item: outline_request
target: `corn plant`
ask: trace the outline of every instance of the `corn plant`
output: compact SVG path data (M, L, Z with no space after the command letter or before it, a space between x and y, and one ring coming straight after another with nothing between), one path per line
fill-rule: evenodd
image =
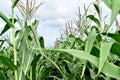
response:
M98 15L98 18L97 18L93 15L89 15L87 14L85 19L88 19L95 23L97 25L93 25L89 24L88 26L84 26L87 28L82 28L83 33L87 36L80 37L82 36L80 35L76 35L76 32L74 35L74 31L78 30L78 34L80 33L78 28L76 28L73 30L72 26L69 26L63 34L62 32L62 38L59 42L57 48L63 48L61 49L54 49L51 51L55 51L62 52L60 51L73 55L73 57L79 58L81 60L79 61L81 64L81 72L79 72L79 75L81 75L81 78L78 79L82 79L89 80L93 79L97 80L102 79L120 79L119 76L119 64L118 66L119 60L119 54L118 50L119 42L118 38L119 34L119 30L118 30L114 33L110 33L109 31L116 17L119 13L119 11L120 9L116 7L119 7L119 0L118 1L107 0L103 0L104 3L111 9L112 9L110 24L104 24L104 27L102 27L102 22L103 24L102 18L100 4L100 0L96 0L98 1L93 4L95 8ZM93 57L97 59L98 57L98 60L99 61L94 63L94 61L98 61L97 60L93 59ZM63 39L63 35L65 35L68 37ZM78 80L75 76L73 80ZM79 25L75 24L79 27L83 26L81 25ZM81 19L80 17L78 21L81 21ZM81 23L79 22L78 22L79 24ZM67 49L62 49L65 48ZM91 55L91 59L90 57ZM117 25L116 26L117 28ZM67 33L69 34L66 34ZM85 37L87 38L84 38ZM90 56L87 56L88 55Z
M40 4L36 6L35 4L35 0L26 0L26 4L23 2L19 0L12 0L11 14L12 14L11 18L9 20L1 11L0 14L0 18L3 18L1 19L7 23L0 34L0 36L1 36L10 29L12 29L12 42L7 39L4 39L0 40L0 79L3 80L102 80L100 79L105 80L120 79L120 63L120 57L119 59L120 53L119 49L120 47L120 31L118 30L115 32L110 33L110 29L120 11L120 1L118 0L103 0L103 1L111 10L111 19L108 21L111 23L102 25L103 24L100 4L101 0L96 0L96 1L93 5L96 11L98 18L92 14L88 15L90 14L88 12L89 8L84 7L85 12L83 15L78 12L79 14L78 15L79 19L74 21L72 24L76 24L77 28L72 26L70 23L67 23L67 27L65 33L62 38L57 46L58 47L52 48L46 48L44 44L44 40L43 37L39 37L37 34L36 30L39 23L38 19L33 21L33 23L31 20L33 16L37 10L43 3L40 3ZM17 15L17 18L14 14L14 8L17 7L20 11L23 17L22 20ZM19 23L20 29L16 30L15 23ZM5 43L9 44L4 47L3 48L4 43ZM91 22L95 23L96 24L91 24Z
M6 51L5 54L9 57L12 59L7 59L7 57L3 57L3 60L0 61L9 67L13 70L13 72L11 71L6 71L7 72L3 75L1 76L5 79L3 80L7 79L14 80L12 79L17 80L32 79L32 65L31 65L33 60L34 60L35 55L38 55L37 52L30 48L30 46L39 46L41 49L41 46L39 42L39 40L36 34L36 27L37 27L39 22L38 21L38 20L33 21L35 22L31 22L31 19L35 12L41 5L43 3L41 3L37 6L35 6L35 0L33 1L26 0L26 5L24 5L22 1L16 0L12 0L12 5L11 9L12 11L11 15L12 13L12 17L13 18L9 19L1 12L0 11L0 16L6 23L5 27L4 28L1 33L1 35L3 34L11 28L12 28L12 42L10 47L9 52ZM14 12L14 8L17 6L21 13L22 13L23 17L24 20L21 21L18 16L18 19L15 19ZM18 22L19 26L20 24L21 29L16 31L15 26L15 22ZM12 58L11 57L7 55L8 53L13 56L12 57ZM14 64L13 64L11 60L15 61L14 62ZM1 53L3 54L2 50ZM42 39L42 38L43 37L39 38ZM11 75L14 74L13 76ZM2 41L4 41L3 39ZM6 59L6 63L5 61ZM6 69L7 69L6 67L5 71Z

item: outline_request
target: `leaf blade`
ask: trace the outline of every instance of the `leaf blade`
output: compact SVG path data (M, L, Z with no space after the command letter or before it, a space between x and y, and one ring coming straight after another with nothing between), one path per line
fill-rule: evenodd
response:
M12 8L14 8L17 4L19 1L20 0L13 0L12 4Z
M84 52L80 50L68 49L52 49L48 51L54 51L63 52L73 55L73 56L78 58L81 59L87 60L93 64L98 68L99 66L98 62L99 64L99 58L96 57L89 54L84 54ZM106 62L103 68L102 72L106 75L113 78L120 79L120 75L119 77L120 73L120 67L117 66L111 63L107 62ZM45 51L47 51L46 49Z
M8 22L4 27L4 28L0 34L1 35L8 31L11 27L12 26L9 26ZM15 24L17 20L18 19L14 19ZM11 23L12 23L12 19L9 19Z
M0 56L0 63L1 63L7 66L14 71L15 70L17 70L17 65L16 67L12 61L10 61L12 60L4 56Z
M101 44L100 53L99 64L99 68L97 76L98 75L99 75L103 68L105 63L106 63L107 58L109 53L110 53L110 49L111 49L113 43L106 43L102 42Z
M88 18L94 22L100 27L100 21L93 15L88 15L87 18Z
M5 15L1 12L0 11L0 16L9 26L13 27L14 26Z
M112 11L110 23L110 27L112 25L119 12L120 8L120 0L112 0Z

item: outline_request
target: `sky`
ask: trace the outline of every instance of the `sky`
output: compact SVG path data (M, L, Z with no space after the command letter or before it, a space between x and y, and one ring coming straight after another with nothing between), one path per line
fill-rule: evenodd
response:
M65 22L76 18L76 14L78 11L78 5L81 9L82 12L83 10L83 5L85 4L87 6L92 2L96 0L45 0L44 1L46 3L44 3L38 10L36 13L33 18L36 19L37 19L41 22L40 23L37 30L39 36L43 36L45 41L45 45L48 46L52 46L54 43L56 39L57 38L58 38L60 34L59 30L63 29L64 27L65 29ZM10 10L11 6L10 8L11 4L11 1L9 0L1 0L0 7L0 11L1 11L8 16L11 14L11 8ZM104 4L102 4L104 8L103 13L105 13L104 15L108 14L106 13L108 9ZM1 24L0 26L4 26L5 24L0 18L0 24ZM15 15L20 15L20 12L16 9L15 13L18 13ZM39 0L37 0L37 4L38 3L42 1L44 0ZM10 36L7 33L5 34L8 36ZM24 1L26 0L21 0ZM93 9L92 7L91 10ZM1 27L0 29L2 29Z

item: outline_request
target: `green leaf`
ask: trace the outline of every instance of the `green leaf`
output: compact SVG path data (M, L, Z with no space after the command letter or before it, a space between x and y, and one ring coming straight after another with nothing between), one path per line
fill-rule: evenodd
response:
M36 73L37 71L36 70L37 64L41 56L41 54L40 54L38 55L34 58L34 59L31 64L32 68L32 76L34 80L36 77Z
M0 71L0 80L7 80L5 78L5 74L4 73Z
M33 34L36 44L40 47L41 47L39 43L39 41L37 37L37 35L36 31L37 33L36 29L39 24L39 21L37 20L35 20L30 27L31 30Z
M90 54L91 50L92 50L93 44L95 40L97 35L96 31L92 31L88 33L87 43L86 44L85 48L85 52Z
M91 53L93 55L97 57L99 57L100 51L96 46L93 46Z
M17 30L15 33L15 37L16 37L21 30Z
M74 64L73 69L72 67L70 79L73 80L74 80L75 75L76 77L76 72L78 72L81 67L81 62L77 62L79 63Z
M120 0L112 0L112 11L110 23L110 27L112 25L119 12L120 8Z
M30 40L29 42L28 37L30 32L29 27L25 25L24 29L23 27L22 29L19 34L20 34L19 37L20 41L19 39L20 42L17 43L21 43L18 49L19 50L18 57L19 55L20 65L19 78L20 80L24 75L25 77L27 73L30 68L30 66L34 57L34 54L32 49L28 47L30 47L30 45L33 46L30 44Z
M24 64L23 68L25 76L30 68L30 66L34 57L34 53L32 49L28 51L26 51L26 52L24 56L25 56Z
M35 20L32 24L33 28L36 29L39 24L39 20Z
M110 26L106 24L104 28L103 32L105 32L105 33L109 31Z
M120 34L113 33L115 34L111 33L102 33L102 34L112 38L113 39L117 42L120 43Z
M85 53L91 54L90 53L92 49L93 45L93 44L95 40L97 35L96 31L92 31L88 33L88 35L87 42L85 48ZM83 76L86 68L87 62L87 61L84 62L84 63L81 79Z
M93 15L88 15L87 18L88 18L94 22L100 27L100 21Z
M99 75L103 68L105 63L106 63L107 58L109 53L110 53L110 49L111 49L113 43L105 43L103 42L101 43L100 52L99 64L99 68L98 75Z
M25 76L27 73L27 72L30 68L30 66L34 57L34 53L35 54L33 50L34 49L29 48L30 44L29 40L28 42L29 31L28 27L26 27L23 38L22 37L20 48L19 46L19 51L20 55L19 56L21 62L19 63L22 65L19 65L23 67L22 68ZM20 74L22 74L21 72ZM32 46L32 45L31 44L31 46Z
M12 26L9 26L8 22L4 27L4 28L0 34L1 35L8 31L11 27ZM12 23L12 19L10 17L9 21ZM16 23L17 19L14 18L14 22Z
M99 8L98 3L94 3L94 6L98 14L100 13L100 12Z
M96 37L96 38L98 42L102 42L102 38L101 34L98 34Z
M1 12L0 11L0 16L10 27L14 27L14 26L6 16Z
M116 54L116 55L120 56L120 43L115 43L112 45L111 52L112 54Z
M0 71L4 70L3 71L6 69L2 67L0 67Z
M48 68L44 66L41 71L42 72L38 72L40 73L39 79L42 80L43 80L48 77L51 71L51 68L49 66Z
M19 1L20 0L12 0L12 8L14 8L17 4Z
M53 51L63 52L73 55L73 56L78 58L81 59L87 60L93 64L98 68L99 68L99 58L98 58L94 56L89 54L85 54L84 51L69 49L52 49L47 51ZM117 66L108 62L106 62L104 66L102 71L105 75L116 79L120 79L120 67ZM46 51L48 50L44 50Z
M81 44L85 44L85 43L80 37L78 37L74 40L80 44L83 43Z
M111 9L112 7L112 0L101 0Z
M4 64L5 65L14 71L15 70L17 70L17 68L11 60L11 59L8 58L4 56L0 56L0 63Z
M67 80L67 76L66 78L65 73L64 75L62 71L61 71L59 67L55 62L56 61L54 61L44 54L42 50L44 50L40 48L40 50L38 49L39 50L41 55L45 57L48 61L50 61L53 65L62 75L64 79L65 80Z
M40 36L39 41L41 48L45 48L44 39L45 38L41 37Z

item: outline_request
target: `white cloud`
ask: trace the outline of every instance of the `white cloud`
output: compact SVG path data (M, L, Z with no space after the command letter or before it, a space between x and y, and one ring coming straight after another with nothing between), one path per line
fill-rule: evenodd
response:
M59 6L57 10L56 9L56 13L62 17L66 16L67 14L68 16L68 12L69 12L67 7L65 6Z
M44 0L45 1L45 5L44 3L37 12L35 16L33 17L39 19L40 21L40 25L38 29L39 34L44 36L46 42L48 42L48 44L51 43L53 44L54 41L59 34L59 29L65 27L65 21L69 19L69 18L73 18L75 16L75 12L77 12L77 8L79 4L79 0L68 0L70 1L66 0ZM10 14L11 12L10 7L10 3L11 5L10 1L4 0L2 0L1 4L2 3L1 5L0 3L0 10L8 14L8 13ZM43 0L38 0L37 0L37 4L38 3ZM18 16L19 14L17 10ZM24 1L26 0L21 0Z
M59 33L59 29L63 28L64 26L65 28L65 21L76 17L76 14L74 14L78 12L78 6L80 6L81 10L82 11L83 11L83 7L84 5L82 4L86 4L87 7L91 2L96 1L94 0L44 0L46 2L45 3L45 4L42 5L37 12L34 17L35 19L39 19L40 21L40 26L38 28L38 33L41 35L43 35L47 44L53 43L56 38L57 36L58 38ZM0 11L1 11L7 14L7 15L10 14L11 14L10 6L11 4L10 0L1 0L0 5ZM42 1L43 1L43 0L38 0L37 1L37 3L41 2ZM102 13L106 13L107 10L106 10ZM18 10L17 13L19 16ZM26 0L21 0L24 1Z
M55 27L60 27L65 26L65 19L63 18L57 18L59 19L47 20L42 23L44 26Z

